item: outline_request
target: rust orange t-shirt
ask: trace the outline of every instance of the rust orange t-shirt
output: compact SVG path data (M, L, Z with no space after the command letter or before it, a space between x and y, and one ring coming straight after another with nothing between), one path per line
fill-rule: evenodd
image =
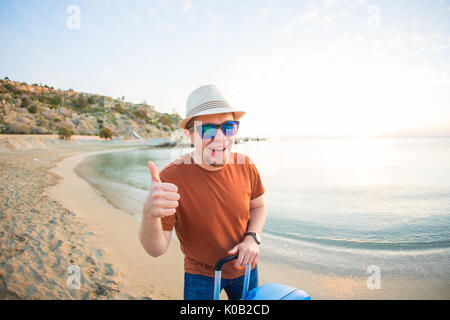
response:
M221 258L228 256L228 251L243 240L250 217L250 200L261 196L265 191L257 169L248 156L237 153L232 153L231 161L216 171L209 171L194 163L189 152L166 166L160 173L161 181L173 183L177 186L180 197L178 206L175 214L161 219L163 230L170 231L175 227L175 231L180 242L180 246L185 258L184 262L185 272L210 276L214 276L214 264ZM245 267L236 268L233 261L224 265L222 271L222 278L230 279L244 275Z

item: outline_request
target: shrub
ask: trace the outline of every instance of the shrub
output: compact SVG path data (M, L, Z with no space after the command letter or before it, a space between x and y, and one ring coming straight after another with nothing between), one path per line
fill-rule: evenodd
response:
M7 124L6 129L6 133L13 134L29 134L31 133L31 129L30 125L24 123L16 122L15 123L11 123Z
M57 109L57 112L61 115L65 117L70 117L72 114L71 110L67 108L63 107L59 107L61 108Z
M32 104L32 105L28 107L29 114L30 113L34 114L37 113L38 109L38 107L34 104Z
M119 112L117 113L125 114L126 112L126 111L122 106L120 103L116 103L114 107L114 111Z
M3 86L5 86L7 90L11 92L15 92L14 86L10 83L7 83Z
M103 108L99 106L96 106L92 108L88 111L92 114L99 115L103 113L104 111L104 109Z
M134 112L135 117L139 119L143 119L147 118L147 114L144 110L140 109L139 109Z
M72 132L71 131L68 127L60 127L58 131L59 137L60 139L69 140L71 139Z
M46 96L42 94L39 94L37 98L39 102L44 103L46 103Z
M105 100L104 96L100 96L99 98L98 96L97 102L101 108L104 108L105 106Z
M106 139L104 140L108 139L112 139L112 132L109 128L103 127L100 131L99 135L100 137Z
M23 108L27 108L33 104L32 100L27 96L23 96L21 100L21 107Z
M82 110L80 111L86 111L88 108L88 101L85 96L81 95L80 96L78 100L78 108Z
M50 109L51 110L41 112L42 116L47 119L50 120L56 121L59 117L57 113L54 110Z
M34 134L47 134L48 132L48 130L46 128L33 126L31 128L31 132Z
M113 124L117 126L118 124L117 118L113 116L112 116L110 120Z
M47 98L47 100L52 106L57 107L61 104L62 100L61 94L60 96L58 93Z
M87 99L88 104L94 104L96 103L96 99L94 95L89 95Z
M162 116L161 114L160 121L163 125L171 127L173 125L173 121L170 117L169 115L165 114L163 114Z

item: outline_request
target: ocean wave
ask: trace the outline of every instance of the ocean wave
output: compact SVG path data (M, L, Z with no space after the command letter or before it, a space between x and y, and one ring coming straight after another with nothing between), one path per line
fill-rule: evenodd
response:
M385 241L377 240L355 239L337 238L321 236L313 236L290 232L279 232L271 230L264 230L265 233L274 235L283 238L287 238L321 245L357 249L389 250L395 251L396 250L413 250L436 249L441 249L450 248L450 240L444 239L425 241L410 242L404 241Z

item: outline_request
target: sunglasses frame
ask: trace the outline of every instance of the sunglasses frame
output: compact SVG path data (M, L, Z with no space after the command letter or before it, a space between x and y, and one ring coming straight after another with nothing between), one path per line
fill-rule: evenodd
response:
M194 128L193 126L193 129L196 129L199 134L203 140L213 140L215 137L217 133L217 130L220 128L225 136L230 137L234 136L237 134L239 127L240 122L237 120L230 120L225 122L224 122L221 124L206 123L201 125ZM215 135L208 139L209 138L204 138L203 130L201 129L206 125L214 127L215 127L216 133ZM232 135L227 135L223 126L228 123L230 123L231 122L237 125L236 134Z

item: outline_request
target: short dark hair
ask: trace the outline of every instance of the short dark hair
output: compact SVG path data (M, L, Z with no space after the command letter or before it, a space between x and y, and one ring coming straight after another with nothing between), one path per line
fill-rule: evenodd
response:
M193 127L193 121L195 117L192 118L188 121L186 125L186 129L191 130Z

